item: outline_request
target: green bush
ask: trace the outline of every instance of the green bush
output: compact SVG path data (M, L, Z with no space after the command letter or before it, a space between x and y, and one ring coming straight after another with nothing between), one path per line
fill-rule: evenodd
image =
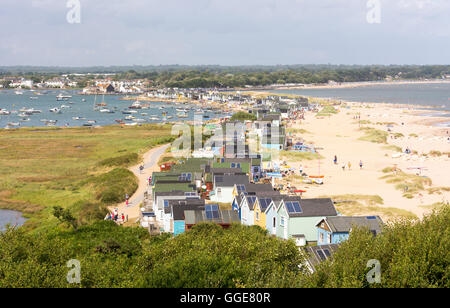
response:
M257 120L257 117L253 114L252 114L245 112L238 112L234 114L233 115L231 119L233 121L243 121L248 120L253 121Z
M384 228L383 233L374 237L369 231L361 229L353 231L348 241L344 242L336 253L332 262L322 263L318 268L317 272L306 280L305 286L318 287L361 287L408 288L450 288L450 260L449 256L450 246L450 206L444 206L438 211L426 217L421 221L413 221L403 220ZM380 261L381 265L381 284L368 284L366 277L367 273L371 268L367 268L367 262L373 259Z
M114 157L103 160L99 162L99 166L113 167L114 166L128 166L132 164L136 164L138 161L139 157L137 153L129 153L121 156L115 157Z

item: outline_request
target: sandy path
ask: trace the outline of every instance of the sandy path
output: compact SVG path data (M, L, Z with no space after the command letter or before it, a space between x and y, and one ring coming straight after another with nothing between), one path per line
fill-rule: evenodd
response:
M120 204L109 208L112 211L118 209L119 216L123 214L128 217L129 222L134 222L140 215L140 209L139 205L143 202L144 198L144 193L147 192L151 193L151 187L148 186L148 179L152 174L154 172L159 171L159 167L157 164L161 156L165 153L167 149L170 145L164 145L150 150L143 155L144 170L141 172L138 168L143 164L141 163L135 166L128 168L137 176L139 182L139 186L135 193L130 197L128 207L125 202Z

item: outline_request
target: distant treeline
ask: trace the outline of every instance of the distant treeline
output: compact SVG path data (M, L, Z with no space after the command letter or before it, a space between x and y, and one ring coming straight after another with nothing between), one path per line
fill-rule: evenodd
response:
M170 66L149 66L115 67L68 68L60 67L0 67L0 76L7 76L18 75L27 77L35 80L52 78L64 74L84 73L99 74L100 78L103 74L114 74L113 79L120 80L147 79L151 81L154 86L161 87L196 88L226 87L263 86L278 84L302 84L325 83L329 81L344 82L379 81L389 77L403 79L431 79L440 78L450 74L450 65L406 66L393 65L389 66L311 65L255 66L191 66L174 65ZM84 83L98 76L92 76L78 78Z

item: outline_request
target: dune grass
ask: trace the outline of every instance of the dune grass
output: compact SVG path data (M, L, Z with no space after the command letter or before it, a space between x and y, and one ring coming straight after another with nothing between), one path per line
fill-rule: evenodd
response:
M363 127L359 129L364 132L365 134L366 135L358 139L359 140L371 142L375 143L386 144L387 142L388 133L374 128L367 127Z
M392 220L404 218L409 219L417 219L417 216L413 213L402 209L391 207L383 207L384 201L379 195L366 195L346 194L348 195L326 196L321 196L331 198L336 204L336 209L342 214L348 216L380 215L383 220Z
M338 113L338 112L334 107L330 105L325 105L316 115L316 117L330 116Z
M414 174L408 174L400 170L395 170L389 167L383 169L382 172L388 174L380 178L386 180L387 183L395 184L395 188L404 192L403 197L410 199L414 198L414 196L425 190L425 186L432 186L432 181L430 178L416 175Z
M100 128L23 128L15 130L0 130L0 173L0 207L22 211L30 219L25 226L33 228L54 226L58 223L51 213L52 206L59 206L70 209L78 217L85 215L84 220L96 215L95 211L104 209L106 205L123 200L124 193L132 194L137 188L136 177L125 168L135 164L144 152L160 144L168 143L173 139L171 135L171 126L151 125L143 125L134 127L112 126Z
M428 194L433 195L431 194L436 194L440 195L444 192L450 192L450 187L432 187L427 189Z
M304 129L294 128L288 128L287 127L286 132L288 135L291 134L295 135L296 134L310 134L312 133Z
M387 146L383 146L383 149L396 152L401 152L399 153L403 152L401 147L393 145L389 145Z
M280 151L280 157L285 160L289 162L296 162L308 160L312 160L321 159L323 158L320 154L316 153L306 152L286 151Z

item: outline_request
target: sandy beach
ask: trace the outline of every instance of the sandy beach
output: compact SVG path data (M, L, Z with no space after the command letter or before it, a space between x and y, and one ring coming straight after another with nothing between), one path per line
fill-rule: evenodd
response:
M289 165L297 169L301 166L307 175L324 175L324 185L308 185L301 183L299 179L293 179L291 185L307 191L303 197L310 198L324 196L360 195L369 196L378 196L382 198L382 204L372 204L368 200L359 208L346 207L347 212L360 215L379 214L386 220L398 216L392 214L390 208L400 209L402 213L411 213L420 218L432 209L432 204L450 201L450 160L449 156L450 148L449 129L432 126L430 122L442 121L446 118L432 118L418 115L418 111L414 108L387 104L347 103L345 107L336 106L339 113L324 117L316 117L316 113L307 112L304 120L289 124L288 129L302 129L308 132L300 134L296 133L292 134L294 143L303 139L319 148L319 153L323 158L319 160L301 161L288 161ZM413 193L413 197L404 197L407 192L396 187L404 181L400 179L389 184L385 176L396 176L392 172L384 173L383 169L396 167L407 174L428 178L432 181L432 185L425 185L424 189ZM359 127L367 127L386 132L391 129L385 143L376 143L359 139L367 133ZM408 148L413 152L408 155L400 152ZM335 154L338 160L337 165L333 162ZM364 168L358 167L361 160ZM347 168L350 161L351 169ZM346 164L345 170L341 167Z
M431 84L436 83L434 84L450 83L450 80L446 79L435 79L437 80L431 79L433 80L404 80L378 81L356 82L331 83L327 84L309 84L289 86L279 86L275 88L276 90L297 89L325 89L348 88L352 88L369 86L380 85L397 85L420 84Z

